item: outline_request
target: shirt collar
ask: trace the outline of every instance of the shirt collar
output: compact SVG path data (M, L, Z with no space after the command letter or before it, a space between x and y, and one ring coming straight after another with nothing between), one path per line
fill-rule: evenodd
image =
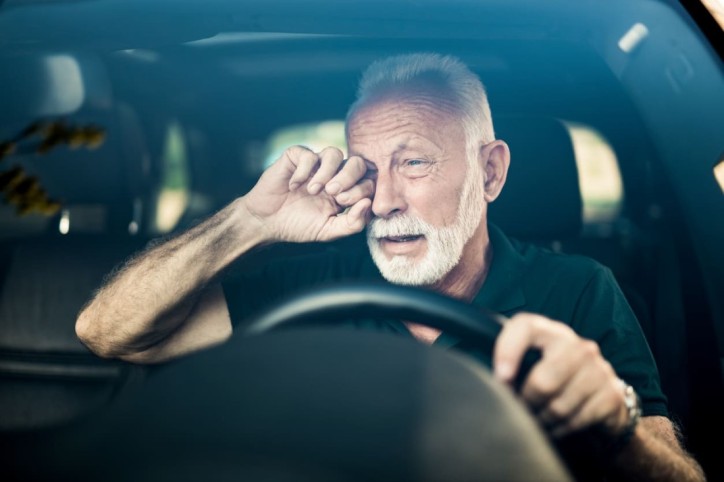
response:
M483 285L473 300L473 304L495 313L508 314L517 308L525 305L526 299L522 289L522 278L524 271L524 258L515 248L511 242L496 225L488 224L489 238L493 252L491 265ZM434 344L444 348L452 347L460 343L460 339L443 331Z

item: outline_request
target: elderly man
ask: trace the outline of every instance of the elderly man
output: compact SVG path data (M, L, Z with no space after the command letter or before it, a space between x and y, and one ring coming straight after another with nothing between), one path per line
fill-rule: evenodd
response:
M497 340L493 357L495 376L509 384L517 374L523 354L532 347L543 353L523 384L519 393L554 438L596 426L603 439L619 447L610 462L610 473L637 479L668 480L702 480L701 468L680 446L659 387L657 371L640 330L609 271L592 261L553 254L508 240L498 229L487 223L487 205L495 200L505 183L510 156L506 143L495 139L487 98L480 80L456 59L432 54L418 54L387 58L368 67L347 118L348 159L334 146L317 153L300 146L290 147L261 177L253 189L196 227L135 257L102 289L80 314L76 327L79 338L97 354L142 363L163 361L225 341L232 334L232 326L268 297L285 292L291 284L382 276L391 283L421 286L458 299L499 308L512 316ZM254 247L275 242L323 242L361 232L366 225L370 259L326 253L299 264L286 260L283 267L268 266L255 278L249 273L221 278L222 272ZM401 322L381 322L367 328L396 331L428 343L455 345L453 338L432 328ZM507 296L517 303L498 303Z

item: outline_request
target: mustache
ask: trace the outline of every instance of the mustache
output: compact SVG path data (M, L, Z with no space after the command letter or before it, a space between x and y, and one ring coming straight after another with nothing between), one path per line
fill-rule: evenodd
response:
M374 218L367 224L367 231L368 237L377 238L404 236L415 236L428 234L433 229L430 225L418 218L407 214L401 214L388 219L382 218Z

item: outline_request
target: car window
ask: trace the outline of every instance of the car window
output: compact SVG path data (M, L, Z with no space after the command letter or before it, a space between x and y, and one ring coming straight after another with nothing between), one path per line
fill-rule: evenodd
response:
M715 166L713 170L715 178L724 194L724 159L721 159Z
M721 0L701 0L701 2L709 11L714 18L718 23L723 30L724 28L724 2Z
M168 124L164 138L160 162L161 177L156 196L154 219L151 228L151 233L166 233L172 231L176 226L186 210L189 202L191 182L189 168L186 135L182 126L177 121L173 121Z
M330 145L345 149L344 118L363 70L373 61L391 54L427 51L456 55L479 74L488 92L497 132L515 146L506 187L491 206L491 220L511 237L568 254L587 256L610 269L649 338L671 406L692 438L692 450L721 465L721 458L707 437L724 429L715 388L723 385L724 335L724 159L724 74L721 43L704 26L692 4L716 27L724 18L723 0L611 0L603 2L512 0L391 0L383 2L288 1L40 0L0 0L0 376L33 388L0 406L8 423L44 423L81 413L65 410L59 399L34 391L38 381L118 384L112 372L88 368L104 365L80 343L74 331L75 317L107 276L139 250L197 224L250 190L260 175L288 146L298 144L317 151ZM294 245L258 250L282 262L298 253Z
M612 146L599 132L587 125L576 123L566 123L572 141L578 172L581 195L583 206L582 215L584 227L592 225L605 225L614 222L621 212L624 196L622 180L617 158Z
M346 153L346 145L344 125L344 120L337 119L282 127L271 134L265 144L264 151L264 168L270 166L283 152L287 147L295 145L303 145L317 152L329 146L334 146L340 148Z

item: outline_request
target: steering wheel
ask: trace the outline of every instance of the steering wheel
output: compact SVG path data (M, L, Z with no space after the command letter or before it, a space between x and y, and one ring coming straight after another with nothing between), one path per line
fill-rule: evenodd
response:
M244 331L247 336L260 335L272 331L289 327L339 323L340 319L361 318L376 318L404 320L429 326L453 335L479 349L491 360L495 342L507 318L491 311L434 292L407 286L373 283L346 283L340 285L323 287L305 291L291 298L281 305L273 307L254 318ZM541 358L538 350L529 350L524 357L514 385L519 387L532 366Z
M409 287L361 284L348 284L308 291L260 315L226 344L162 366L122 401L68 433L53 434L19 464L35 471L38 451L44 462L42 470L69 480L150 481L159 479L190 480L291 480L323 482L356 482L366 480L531 480L569 481L567 470L538 425L513 394L498 383L483 366L468 359L380 333L310 327L356 316L398 318L430 325L491 351L503 319L489 312L440 295ZM306 326L297 332L280 330L292 326Z

